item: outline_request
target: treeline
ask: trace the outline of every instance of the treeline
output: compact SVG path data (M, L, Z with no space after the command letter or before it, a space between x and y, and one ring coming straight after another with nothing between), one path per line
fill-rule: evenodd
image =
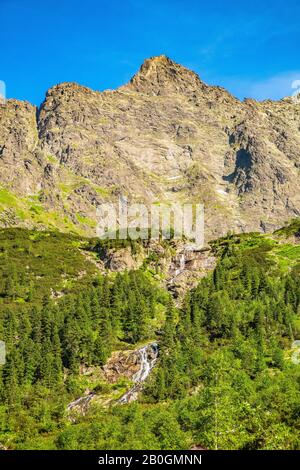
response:
M187 430L191 431L202 446L212 448L300 448L300 372L298 364L293 364L285 351L290 349L293 339L299 337L300 278L297 269L283 276L263 246L253 249L240 249L233 243L228 242L222 249L221 259L212 275L204 279L187 297L184 306L178 313L171 304L168 309L161 345L161 360L145 392L145 401L158 402L170 399L179 400L176 408L177 418Z
M0 337L6 344L7 356L5 365L1 367L0 386L1 400L13 403L20 398L20 387L39 383L51 389L64 382L68 390L68 377L78 374L80 365L103 365L120 339L132 344L155 334L149 326L151 319L155 316L157 304L166 300L159 289L150 281L146 274L140 271L135 271L118 275L112 280L107 276L98 277L94 282L94 286L74 294L67 295L56 301L48 299L44 305L35 305L31 308L11 305L2 307L0 313Z
M195 289L187 295L183 308L178 310L170 300L167 305L165 326L159 339L160 347L160 362L152 372L148 385L139 401L127 407L114 407L106 411L95 406L73 426L68 426L56 435L54 446L60 449L130 449L134 448L153 449L188 449L193 443L209 449L300 449L300 366L292 362L289 353L291 342L299 336L299 305L300 283L297 265L291 272L283 274L274 263L266 246L262 244L257 248L245 249L229 241L217 248L221 259L211 276L203 279Z
M181 308L176 307L167 292L157 287L146 267L138 271L107 276L98 276L80 252L81 240L70 236L9 230L6 239L4 231L0 232L0 338L7 343L7 363L0 367L0 442L10 448L93 449L184 449L196 444L209 449L300 449L300 365L291 361L291 343L300 337L300 264L295 261L291 269L283 270L274 258L271 243L258 235L239 237L231 236L214 244L214 250L218 258L217 268L187 295ZM84 391L80 370L82 366L103 365L113 350L156 338L160 347L159 361L137 403L107 408L93 403L89 412L71 424L66 413L66 404ZM91 242L86 247L100 254L98 246Z

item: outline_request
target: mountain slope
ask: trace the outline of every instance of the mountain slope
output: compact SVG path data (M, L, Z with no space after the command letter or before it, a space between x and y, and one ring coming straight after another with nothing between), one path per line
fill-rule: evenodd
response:
M114 91L96 92L74 83L64 83L51 88L39 110L27 103L10 100L0 107L0 211L0 225L51 226L94 235L96 206L103 201L117 198L120 193L135 201L204 202L206 211L206 238L223 235L229 230L240 231L259 230L264 231L279 227L289 218L299 216L300 210L298 187L300 162L299 146L300 142L299 122L300 106L288 98L277 102L267 101L259 103L253 100L239 101L222 88L205 85L195 73L162 56L146 60L139 71L129 83Z
M181 306L176 308L168 292L159 285L157 274L150 263L143 263L140 269L117 273L101 270L102 252L112 244L121 251L120 244L55 232L18 229L0 229L0 339L6 343L6 363L0 366L0 449L153 449L176 450L189 449L193 444L210 449L300 449L299 421L300 367L294 359L299 350L300 324L300 250L299 240L287 244L287 239L299 232L299 220L272 235L253 234L231 235L210 243L217 265L186 296ZM119 401L136 384L134 377L139 368L138 356L147 344L155 345L155 366L139 390L138 402L122 406ZM166 260L169 256L169 243L161 244L161 254ZM155 264L155 256L148 258Z

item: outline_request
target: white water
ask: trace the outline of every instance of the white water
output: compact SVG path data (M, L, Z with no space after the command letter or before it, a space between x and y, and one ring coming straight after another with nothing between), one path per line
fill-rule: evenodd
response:
M229 195L229 193L223 189L219 188L218 190L217 188L217 191L220 195L227 196Z
M125 404L130 402L136 400L138 396L138 392L141 390L143 382L147 379L156 362L158 355L158 346L156 342L151 344L147 345L137 351L139 355L140 368L133 377L134 384L131 389L122 396L117 402L121 404Z
M175 270L174 277L171 281L185 270L185 254L183 253L181 253L179 260L179 268Z
M139 355L138 356L140 367L138 371L133 375L133 380L134 384L129 391L124 394L118 401L119 404L124 404L128 403L137 399L139 391L141 390L143 382L147 379L151 371L155 365L158 355L158 347L157 343L151 343L134 352ZM67 407L68 410L73 410L71 409L77 408L84 412L86 411L88 407L91 400L96 396L95 392L90 392L90 393L77 399L69 404Z
M177 180L183 177L180 175L176 175L178 176L173 176L166 178L170 181L173 180Z
M88 393L90 394L81 397L70 403L67 407L68 410L70 410L76 407L78 407L82 410L85 411L87 408L91 400L95 395L95 393L93 392Z
M185 256L183 252L180 257L180 269L182 272L185 268Z

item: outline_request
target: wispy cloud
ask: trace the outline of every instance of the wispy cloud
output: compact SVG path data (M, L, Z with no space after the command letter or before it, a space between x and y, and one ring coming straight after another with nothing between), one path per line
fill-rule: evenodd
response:
M207 83L217 85L221 85L234 95L241 99L248 98L253 98L259 101L268 99L277 100L295 94L300 91L300 70L298 71L291 71L274 75L261 80L251 80L240 77L219 77L212 80L206 80Z
M252 96L259 100L268 99L266 98L275 99L279 99L287 96L291 96L295 91L295 85L293 88L293 83L300 79L300 70L276 75L261 81L252 84L249 89L251 96Z

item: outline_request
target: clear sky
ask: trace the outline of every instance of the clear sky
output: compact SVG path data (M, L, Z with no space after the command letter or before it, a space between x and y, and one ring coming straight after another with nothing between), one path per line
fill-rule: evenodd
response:
M276 99L293 93L291 85L294 80L300 79L300 0L294 0L239 0L215 1L191 0L33 0L0 0L0 79L6 82L7 96L26 100L39 105L44 98L46 90L55 84L66 81L74 81L97 90L117 87L126 82L138 69L144 59L155 55L166 54L174 60L196 71L205 82L224 86L239 98L252 97L259 99L270 98Z

